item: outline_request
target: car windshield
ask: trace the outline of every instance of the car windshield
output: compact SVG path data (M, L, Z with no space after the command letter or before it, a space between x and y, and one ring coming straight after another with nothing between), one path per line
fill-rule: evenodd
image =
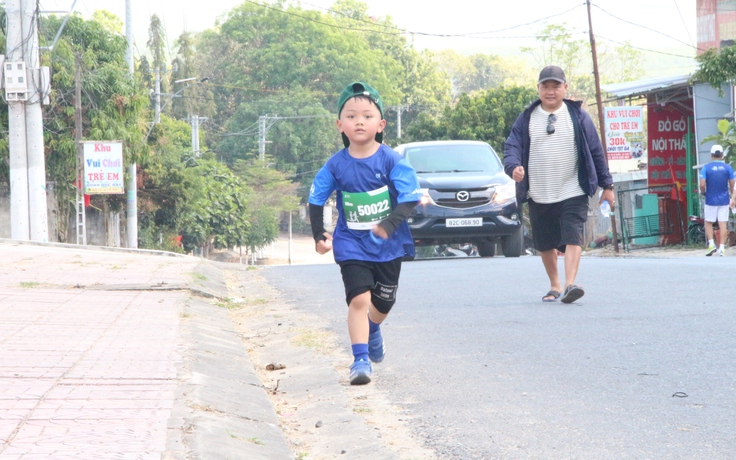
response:
M502 171L500 162L494 151L487 145L476 145L448 144L446 145L435 145L411 147L406 149L405 157L418 174L426 173L445 173L474 172L495 174Z

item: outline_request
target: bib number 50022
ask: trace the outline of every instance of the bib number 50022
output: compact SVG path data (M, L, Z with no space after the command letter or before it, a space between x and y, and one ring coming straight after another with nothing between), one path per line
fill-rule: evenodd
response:
M368 205L361 205L357 206L359 216L367 216L382 213L390 209L390 204L388 200L384 200L379 203L375 203Z
M378 189L366 192L342 192L343 208L348 228L355 230L369 230L379 222L387 217L391 212L391 203L388 188L389 187L385 186Z

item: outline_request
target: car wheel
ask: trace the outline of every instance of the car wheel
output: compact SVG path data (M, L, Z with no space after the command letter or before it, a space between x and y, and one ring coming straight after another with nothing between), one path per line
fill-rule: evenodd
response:
M523 249L523 229L520 224L517 229L510 235L503 238L502 243L502 247L503 253L505 257L517 257L521 256Z
M479 257L493 257L495 254L495 242L487 241L481 241L476 244L478 251Z

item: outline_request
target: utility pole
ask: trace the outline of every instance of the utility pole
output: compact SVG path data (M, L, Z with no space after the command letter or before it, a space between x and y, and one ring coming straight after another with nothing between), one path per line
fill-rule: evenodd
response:
M28 176L30 231L30 237L32 241L48 242L48 236L46 180L45 158L43 132L42 99L42 92L38 37L38 17L37 2L29 0L22 0L22 28L25 38L24 53L29 84L29 99L25 102L26 146L28 162Z
M259 142L258 140L259 148L259 158L262 163L265 162L265 153L266 133L267 129L266 128L266 124L267 116L259 116L258 122L259 122L258 128L259 132Z
M9 124L9 172L11 204L10 208L11 232L11 238L18 240L30 240L30 226L27 166L26 137L25 108L26 89L21 93L14 93L14 99L8 98ZM23 36L21 14L21 0L6 0L7 33L6 38L6 62L17 74L26 67L23 62ZM27 83L27 76L24 72L22 75ZM10 92L10 88L6 87L6 93ZM17 90L22 90L23 84Z
M81 55L77 53L75 57L75 129L76 155L76 201L75 205L76 215L76 244L82 245L86 245L86 222L84 196L84 170L83 155L84 147L82 141L82 110L81 95L82 91L81 72Z
M137 189L137 166L135 162L131 162L128 168L127 201L126 216L127 244L128 248L138 248ZM129 72L132 79L134 72L133 45L132 18L132 0L126 0L126 14L125 27L127 44L126 55L126 61L128 62ZM131 157L134 155L131 151Z
M37 25L38 13L35 2L28 0L11 0L6 2L7 31L6 38L6 72L10 78L6 87L6 99L8 103L9 125L9 154L11 205L11 239L48 242L46 182L42 113L43 89L40 66Z
M196 115L190 115L191 135L191 140L193 155L195 157L199 156L199 122L200 118Z
M608 165L607 146L605 128L605 120L602 101L600 85L600 79L598 67L597 55L595 39L593 31L590 0L586 0L588 20L589 24L589 36L592 54L593 69L596 94L596 101L598 112L601 142L606 163ZM610 217L612 228L612 236L615 252L619 252L617 233L615 214L611 212Z
M199 131L200 122L208 120L208 117L200 117L197 115L190 115L189 120L191 128L191 139L193 158L197 157L201 154L200 150Z
M401 139L402 126L401 123L401 116L403 109L404 111L405 106L401 105L397 107L396 106L397 116L397 139Z
M259 158L265 168L265 144L271 142L266 140L267 133L270 128L276 121L280 119L293 118L311 118L309 117L286 117L272 116L265 115L263 116L259 116L258 122L259 138L258 145L259 143Z
M155 69L155 105L154 120L154 124L160 123L161 104L161 100L160 85L161 83L160 70L158 66Z

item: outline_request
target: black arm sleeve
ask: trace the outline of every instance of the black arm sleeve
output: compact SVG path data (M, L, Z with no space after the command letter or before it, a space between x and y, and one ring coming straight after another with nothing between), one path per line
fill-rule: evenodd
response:
M324 234L326 230L325 230L323 221L324 215L324 206L320 206L309 203L309 208L310 222L313 235L315 242L323 241L327 239Z
M385 229L389 236L390 236L401 223L408 218L414 208L419 202L409 202L399 203L393 210L390 215L383 220L378 224Z

